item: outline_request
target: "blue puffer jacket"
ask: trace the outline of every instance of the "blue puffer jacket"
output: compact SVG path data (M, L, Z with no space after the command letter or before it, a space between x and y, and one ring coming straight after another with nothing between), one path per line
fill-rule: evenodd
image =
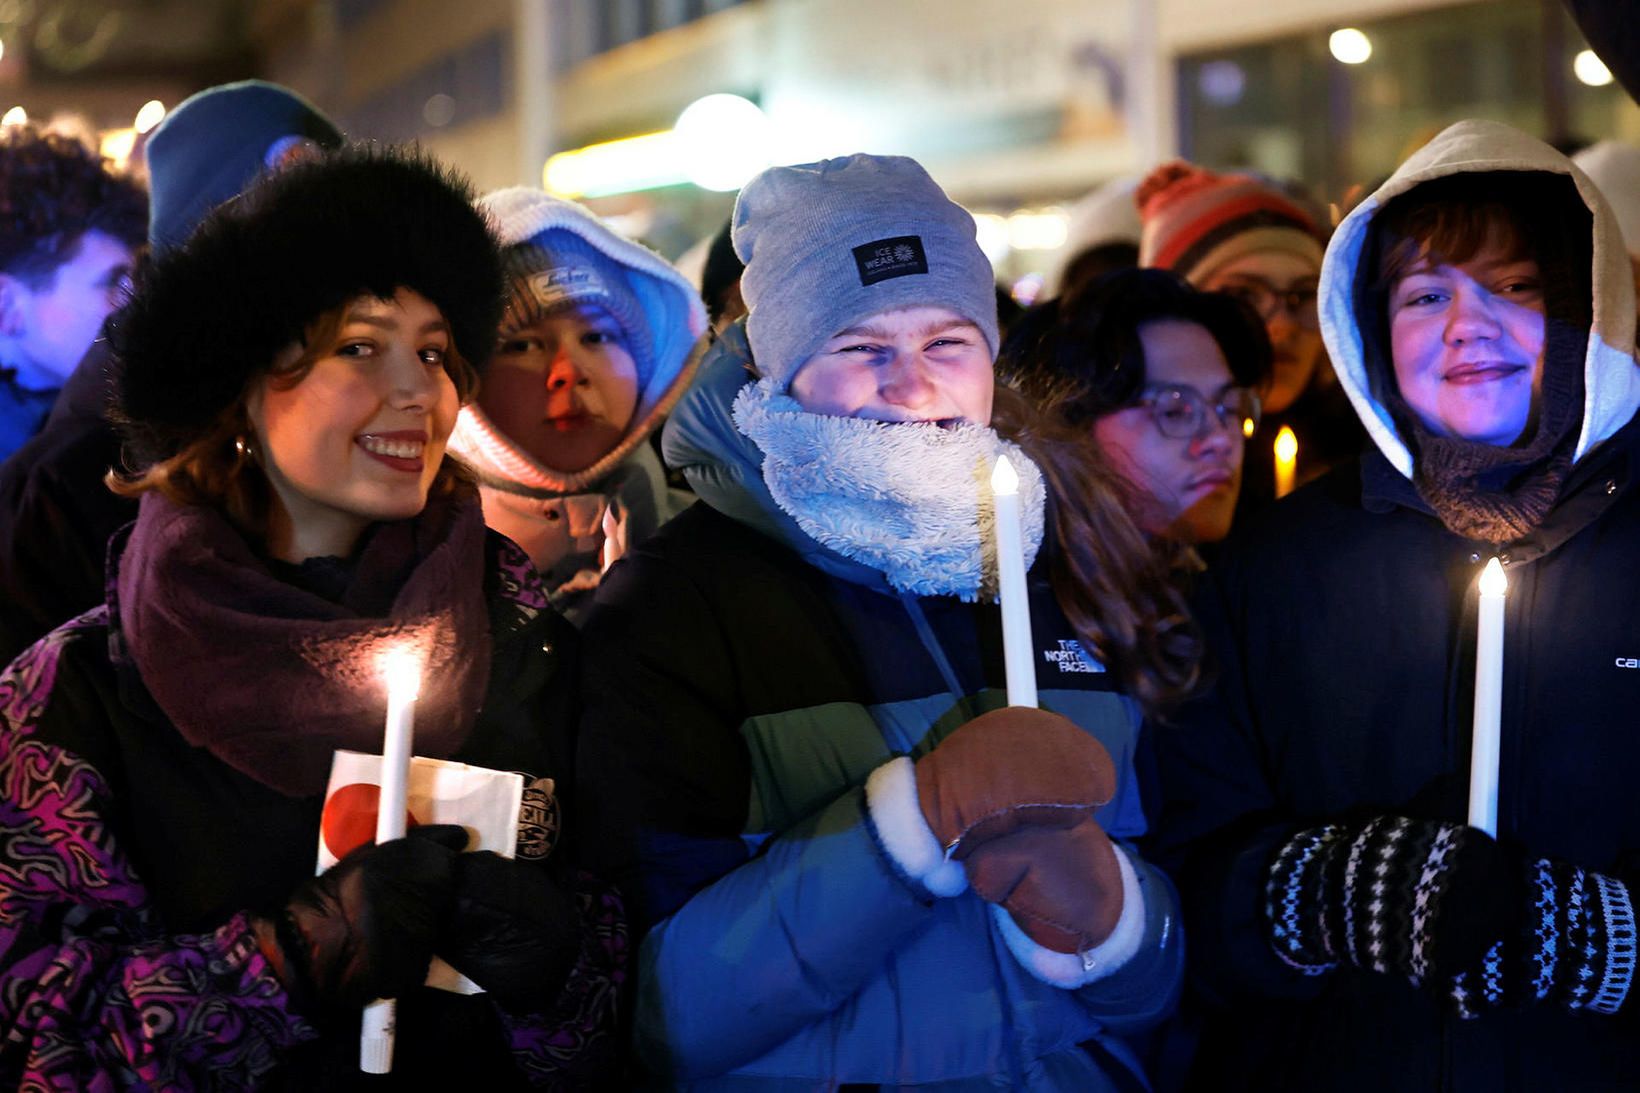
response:
M845 1083L941 1089L1115 1090L1143 1084L1123 1037L1161 1019L1174 1003L1183 951L1169 882L1130 852L1142 897L1144 938L1135 957L1107 977L1072 990L1040 981L1015 958L988 906L971 892L936 900L894 866L868 821L864 786L870 773L898 755L918 756L977 713L1003 705L1000 624L996 606L898 595L877 574L819 546L774 505L762 482L759 450L732 425L728 406L746 377L744 339L733 332L703 364L700 383L679 407L667 434L668 461L684 467L702 500L609 572L587 624L580 770L602 869L623 883L653 926L641 950L635 1037L642 1062L664 1083L695 1089L827 1089ZM1120 792L1097 818L1118 841L1142 835L1144 823L1131 769L1139 720L1136 707L1080 649L1044 581L1031 589L1041 702L1098 735L1122 770Z

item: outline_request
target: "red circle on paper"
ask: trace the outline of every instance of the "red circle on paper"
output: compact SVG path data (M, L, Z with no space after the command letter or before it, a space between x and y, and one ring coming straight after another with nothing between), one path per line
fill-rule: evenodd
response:
M373 842L375 838L380 792L379 786L369 783L352 783L339 788L327 798L322 812L321 831L324 846L335 858L341 858L354 849ZM406 810L406 830L417 826L417 820Z

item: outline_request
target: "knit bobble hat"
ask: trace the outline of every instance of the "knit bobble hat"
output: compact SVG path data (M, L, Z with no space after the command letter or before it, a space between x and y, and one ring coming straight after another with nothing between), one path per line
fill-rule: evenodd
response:
M265 176L243 195L216 208L184 244L159 255L141 272L130 302L111 323L107 334L117 361L113 408L135 456L145 464L170 457L205 434L285 348L301 341L312 321L363 294L389 299L401 288L412 289L438 307L449 328L456 352L480 370L492 352L504 297L499 250L465 180L418 151L362 145L339 149Z
M502 327L503 337L529 326L554 313L583 305L602 309L620 326L625 335L625 346L636 366L639 390L645 390L654 372L653 341L643 307L629 282L627 270L583 236L566 229L550 229L519 245L508 247L504 253L504 270L507 276L508 300Z
M1140 243L1140 265L1173 270L1198 286L1213 276L1220 268L1247 254L1272 250L1292 253L1312 261L1319 271L1323 253L1322 235L1314 220L1301 206L1275 186L1251 175L1216 173L1180 160L1157 167L1141 182L1135 195L1143 226Z
M209 88L188 98L169 113L148 137L143 150L150 184L149 242L156 252L181 244L211 209L239 194L265 170L280 166L293 151L310 142L316 148L330 149L342 144L342 134L332 122L302 97L279 85L251 79Z
M999 341L993 270L977 243L973 216L949 199L917 161L904 157L859 154L804 165L769 168L749 181L737 197L732 223L732 244L746 266L740 286L749 311L745 329L760 373L787 388L798 368L837 332L880 312L923 306L946 307L979 326L994 358Z

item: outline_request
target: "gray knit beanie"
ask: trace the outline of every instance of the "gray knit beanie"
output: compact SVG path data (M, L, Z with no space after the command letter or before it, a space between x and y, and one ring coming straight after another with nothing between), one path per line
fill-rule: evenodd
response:
M562 309L582 305L599 307L619 324L626 336L626 347L635 362L640 392L645 390L654 371L653 338L643 309L629 282L627 269L574 231L550 229L504 251L503 263L508 282L507 309L500 329L504 337Z
M999 342L993 270L976 242L973 217L948 198L917 161L905 157L858 154L805 165L773 167L756 176L739 192L733 216L732 237L735 250L746 265L740 287L749 311L746 332L760 373L786 388L797 370L829 337L872 315L894 309L927 306L947 307L978 325L994 358Z

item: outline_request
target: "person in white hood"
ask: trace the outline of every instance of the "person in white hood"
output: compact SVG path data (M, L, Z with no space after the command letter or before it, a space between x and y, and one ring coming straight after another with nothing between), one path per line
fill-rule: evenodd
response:
M1195 609L1219 666L1215 691L1153 736L1164 800L1156 853L1180 881L1203 1020L1196 1077L1212 1089L1629 1089L1640 1072L1633 885L1640 883L1640 737L1636 737L1640 530L1640 369L1635 365L1635 292L1616 220L1587 175L1549 146L1500 123L1467 120L1440 133L1344 220L1331 239L1321 271L1320 322L1338 377L1376 447L1292 495L1230 547L1204 579ZM1495 831L1465 824L1476 681L1477 577L1494 557L1506 572Z
M688 280L657 254L617 234L585 207L526 187L489 193L478 202L501 237L509 283L507 310L477 401L464 407L449 446L479 477L486 523L522 546L546 580L555 606L575 623L607 565L688 505L692 498L667 486L660 462L648 440L688 384L695 368L690 352L707 327L704 309Z

